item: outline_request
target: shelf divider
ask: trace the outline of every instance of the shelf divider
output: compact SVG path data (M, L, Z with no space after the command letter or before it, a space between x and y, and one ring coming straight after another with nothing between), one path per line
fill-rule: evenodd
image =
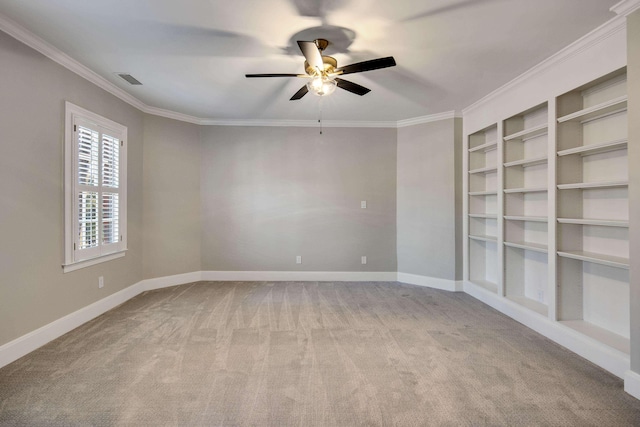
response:
M581 146L569 149L558 151L557 153L560 157L574 154L589 155L600 154L605 152L617 150L626 149L628 145L628 139L623 139L595 144L590 144L585 146Z
M538 165L547 163L548 157L547 155L529 159L523 159L504 163L504 167L508 168L509 167L519 166L526 167Z
M505 241L503 245L510 247L539 252L544 253L548 253L548 247L546 244L542 244L520 241L522 242L511 242Z
M521 216L505 215L504 218L505 220L516 221L521 221L540 222L548 222L548 218L546 217L534 216Z
M629 269L629 259L625 258L582 251L558 251L557 254L562 257L574 259L598 264L618 268Z
M628 228L629 224L628 220L620 220L598 219L592 219L570 218L558 218L557 221L562 224L592 225L593 226L602 226L615 227Z
M548 125L549 124L545 123L510 135L504 137L504 141L524 140L533 138L534 137L546 134L548 130Z
M495 243L497 242L497 238L496 236L482 235L471 235L471 233L468 237L473 240L489 242Z
M491 166L489 167L479 168L477 169L469 170L468 174L480 174L485 173L483 174L493 173L497 172L497 166Z
M582 189L612 188L617 187L628 187L628 180L620 181L596 182L583 182L579 183L559 184L557 186L559 190Z
M491 190L487 191L481 191L469 192L468 194L471 196L484 196L497 195L498 193L498 192L494 190Z
M497 148L497 140L493 141L491 141L481 145L471 148L468 150L470 153L479 151L483 151L485 152L493 150Z
M562 123L572 121L579 121L583 122L606 116L627 110L627 101L628 97L625 95L602 103L564 116L557 119L559 123Z
M473 218L490 219L497 219L497 214L477 213L478 214L471 213L470 212L469 217Z
M547 187L538 187L536 188L522 188L504 189L504 193L508 194L513 193L525 193L540 192L544 192L548 191Z

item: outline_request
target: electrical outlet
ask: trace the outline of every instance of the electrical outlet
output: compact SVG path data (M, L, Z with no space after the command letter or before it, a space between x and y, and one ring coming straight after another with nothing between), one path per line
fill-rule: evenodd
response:
M367 264L367 258L366 256L362 256L361 259L361 264Z
M296 257L296 264L300 264L302 263L302 259L300 255L299 255L297 256Z
M98 281L98 286L99 288L103 288L104 286L104 278L103 276L99 276Z
M361 209L366 209L367 207L367 201L361 201Z

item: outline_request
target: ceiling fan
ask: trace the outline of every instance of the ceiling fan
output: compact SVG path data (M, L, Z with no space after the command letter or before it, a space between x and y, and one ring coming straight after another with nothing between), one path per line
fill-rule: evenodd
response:
M393 57L380 58L338 67L336 59L330 56L323 56L322 53L330 43L324 39L317 39L313 41L296 41L305 58L304 66L306 74L246 74L246 78L279 77L294 77L310 79L311 80L293 95L289 100L299 100L309 92L319 96L326 96L334 92L337 87L361 96L367 94L371 90L357 84L340 78L337 76L368 71L395 66L396 62Z

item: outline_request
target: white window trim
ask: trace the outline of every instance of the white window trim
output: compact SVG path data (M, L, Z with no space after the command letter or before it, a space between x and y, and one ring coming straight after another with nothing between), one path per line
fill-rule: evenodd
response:
M65 171L64 186L65 208L64 238L65 244L63 272L69 272L119 258L124 256L128 247L127 240L127 127L66 101L65 106L65 139L64 143L65 149ZM74 184L76 180L75 173L74 144L76 144L74 136L74 124L76 117L94 123L98 126L118 130L124 142L120 163L120 204L119 225L122 238L121 246L117 251L78 261L74 260L74 244L75 238L74 217L76 213L74 207Z

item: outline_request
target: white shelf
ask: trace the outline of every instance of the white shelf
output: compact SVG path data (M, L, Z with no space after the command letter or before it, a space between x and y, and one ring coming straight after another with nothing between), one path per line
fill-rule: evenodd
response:
M619 227L624 228L628 228L630 223L626 220L618 220L596 219L591 219L569 218L558 218L558 223L569 224L585 225L600 226Z
M569 321L560 321L561 324L566 326L597 341L622 352L626 354L630 354L630 339L621 336L582 320L571 320Z
M469 239L480 241L490 242L495 243L497 242L497 238L496 236L482 235L468 235Z
M523 159L504 163L504 167L510 167L519 166L526 167L538 165L547 163L548 157L546 156L542 156L534 158L528 159Z
M482 151L486 152L494 150L497 148L497 141L493 141L471 148L468 150L470 153L475 152Z
M523 296L507 296L507 300L508 299L522 306L538 313L544 316L548 316L548 307L547 305Z
M492 166L490 167L479 168L477 169L471 170L470 169L469 174L486 174L493 173L497 172L497 166Z
M481 213L477 214L469 214L469 217L474 218L493 219L497 219L497 214L492 214Z
M510 194L511 193L525 193L540 192L544 192L548 191L546 187L539 187L535 188L520 188L508 189L504 189L504 193Z
M504 218L505 220L518 221L540 222L544 222L544 223L548 222L548 218L546 217L532 216L516 216L508 215L510 216L505 215Z
M504 141L522 140L523 141L542 135L547 134L548 130L548 126L546 123L509 135L504 137Z
M558 122L561 123L572 121L579 121L584 122L624 111L627 109L627 96L625 95L591 107L587 108L565 116L558 118Z
M509 242L505 241L503 245L510 247L517 248L539 252L544 253L548 253L548 246L544 244L540 244L528 242Z
M495 190L492 190L488 191L481 191L469 192L469 196L485 196L496 195L499 193Z
M493 293L497 293L497 284L495 283L484 280L478 279L470 279L471 283L481 287Z
M629 259L627 258L618 257L582 251L557 251L558 256L594 263L618 268L629 269Z
M557 185L558 189L562 190L579 189L592 189L603 188L624 187L628 187L628 181L619 181L597 182L585 182L579 183L561 184Z
M626 149L628 145L628 139L622 139L618 140L595 144L591 144L587 145L559 151L557 156L563 156L575 154L580 154L584 156L589 155L600 154L605 152Z

